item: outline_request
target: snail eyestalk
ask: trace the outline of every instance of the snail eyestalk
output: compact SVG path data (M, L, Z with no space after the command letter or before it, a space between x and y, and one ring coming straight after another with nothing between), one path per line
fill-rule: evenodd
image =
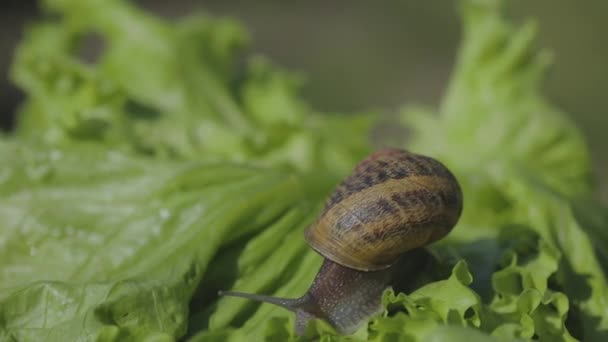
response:
M219 291L218 294L220 296L225 296L238 297L247 299L259 302L268 303L278 306L282 307L293 312L297 310L298 302L299 304L300 299L294 299L275 297L263 295L253 294L240 292L230 291Z

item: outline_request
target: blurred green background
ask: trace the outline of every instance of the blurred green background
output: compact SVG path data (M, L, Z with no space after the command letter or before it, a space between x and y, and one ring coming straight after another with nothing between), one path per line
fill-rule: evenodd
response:
M382 1L344 0L327 1L315 0L304 1L182 0L178 1L140 0L134 2L164 16L171 17L186 15L195 11L204 11L217 15L234 17L245 25L252 35L254 51L267 56L277 64L305 75L304 95L318 110L343 112L375 109L395 113L403 104L416 103L435 105L439 101L453 65L460 35L456 1L423 0L386 0ZM608 0L571 1L561 0L509 0L507 9L511 17L519 21L536 18L539 31L539 46L551 49L555 56L554 66L547 78L545 90L548 97L573 118L585 133L592 150L597 178L602 180L598 193L608 203L608 155L603 151L608 142L608 41ZM10 128L21 94L8 83L7 72L14 47L19 39L23 26L38 15L35 1L3 1L0 5L0 112L0 125L6 129Z

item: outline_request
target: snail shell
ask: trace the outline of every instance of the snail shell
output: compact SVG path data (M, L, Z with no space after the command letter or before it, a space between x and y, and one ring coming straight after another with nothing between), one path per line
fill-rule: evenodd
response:
M326 258L343 266L362 271L373 271L388 268L406 251L434 242L449 233L458 220L462 211L462 194L459 184L451 172L438 160L399 149L389 148L377 151L358 164L351 175L342 182L327 201L324 209L317 222L307 229L305 237L309 245Z

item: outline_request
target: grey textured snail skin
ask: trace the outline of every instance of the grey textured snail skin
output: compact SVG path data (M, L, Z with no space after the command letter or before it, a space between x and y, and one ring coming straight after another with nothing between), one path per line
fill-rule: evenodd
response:
M316 318L326 320L341 334L350 334L371 317L381 311L381 296L384 290L391 286L396 275L401 277L410 269L406 265L416 261L416 250L442 238L449 233L457 222L462 211L462 192L456 179L444 165L434 159L402 150L389 148L377 151L358 164L351 175L340 184L327 201L325 208L316 222L307 229L305 236L307 243L325 259L309 290L301 298L291 299L235 292L221 292L220 295L235 296L278 305L296 313L295 333L303 335L309 320Z
M389 268L372 272L366 272L350 269L325 259L310 288L302 297L293 299L226 291L219 295L240 297L273 304L286 308L296 314L295 331L297 335L304 335L307 324L312 319L323 319L334 327L339 333L347 335L352 333L371 317L379 313L383 310L381 303L382 292L391 286L397 291L411 290L411 275L429 267L430 255L425 249L415 249L404 253L400 261Z

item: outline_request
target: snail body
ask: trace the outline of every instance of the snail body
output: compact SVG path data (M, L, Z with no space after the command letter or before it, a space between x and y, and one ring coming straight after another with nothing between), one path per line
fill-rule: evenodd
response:
M226 291L220 294L241 297L279 305L296 313L295 333L302 336L308 320L318 318L327 321L340 333L347 334L354 332L360 324L381 310L381 296L383 291L390 286L393 276L403 270L403 260L408 258L412 251L439 240L449 233L458 221L462 210L462 192L456 179L446 167L435 159L398 149L389 148L377 151L358 164L351 175L341 182L326 202L325 207L317 221L306 230L305 239L310 246L325 258L324 262L307 293L296 299L288 299Z

